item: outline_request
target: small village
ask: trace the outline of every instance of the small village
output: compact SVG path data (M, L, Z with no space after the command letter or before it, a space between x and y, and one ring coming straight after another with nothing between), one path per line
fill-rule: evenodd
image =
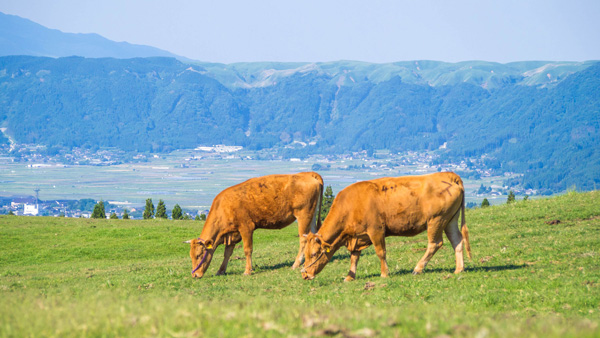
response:
M24 197L18 197L10 198L0 197L0 214L10 214L20 216L47 216L77 218L92 218L92 210L80 210L72 206L87 200L88 204L92 206L99 202L91 199L86 199L77 201L73 200L51 200L47 201L39 200L33 196L28 196ZM129 219L142 219L143 207L136 207L126 208L111 203L111 200L105 203L106 218L110 218L113 214L118 218L123 218L126 211ZM208 214L208 210L203 210L195 213L190 211L184 211L184 219L193 219L197 216L201 217ZM170 209L166 213L171 214Z
M496 176L508 178L516 174L509 172L502 172L497 168L492 168L485 164L491 162L486 158L469 158L457 163L442 162L437 152L422 152L408 151L404 153L394 154L386 151L370 152L364 151L338 155L312 155L307 158L285 158L272 151L249 152L238 146L215 145L198 147L181 158L180 168L194 167L196 162L204 159L217 160L233 159L302 162L313 163L311 170L324 173L334 170L343 171L358 171L380 176L390 175L392 171L397 175L415 175L438 171L451 171L459 173L463 178L478 180ZM122 163L143 163L162 160L165 154L132 154L114 149L101 149L97 150L76 148L70 152L50 150L44 147L29 145L13 145L10 151L3 149L0 160L5 162L22 164L28 168L68 167L81 165L102 166L118 165ZM94 203L99 202L89 199L77 200L49 200L39 199L39 189L30 195L20 196L0 196L0 214L13 214L18 215L90 218ZM509 187L503 184L493 184L486 186L482 183L477 190L467 191L467 195L482 198L507 195L510 189L517 195L537 195L538 191L531 189L523 189L518 186ZM121 202L111 203L107 201L107 219L112 213L121 219L126 208L130 219L141 218L142 213L141 206L135 204L125 205ZM192 218L208 211L195 211L187 210L186 214ZM87 207L82 207L81 201L87 201ZM468 207L477 207L476 203L471 202Z

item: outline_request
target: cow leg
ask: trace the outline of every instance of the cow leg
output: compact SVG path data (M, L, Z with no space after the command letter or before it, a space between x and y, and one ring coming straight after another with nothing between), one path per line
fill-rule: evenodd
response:
M350 269L347 276L344 280L345 282L354 281L356 276L356 274L357 264L361 254L361 251L353 251L351 254L351 264Z
M244 251L246 259L246 265L244 273L244 275L251 275L252 271L252 261L253 241L252 243L253 231L251 230L247 231L240 231L240 233L242 238Z
M304 235L299 232L299 250L294 262L293 266L292 264L292 269L295 269L299 267L302 263L304 259L304 251L306 243L306 237L302 236Z
M235 247L235 244L231 243L233 244L226 245L224 253L224 259L221 265L216 274L217 275L224 275L226 272L227 266Z
M378 234L373 236L370 235L370 239L373 244L376 253L380 260L381 266L381 278L387 278L389 271L388 266L386 258L386 249L385 236L382 234Z
M459 273L464 271L463 245L463 238L461 232L458 228L458 224L459 212L455 216L445 229L445 233L452 245L455 253L456 261L456 268L454 273Z
M417 264L413 272L413 275L420 274L433 256L437 251L443 244L443 229L441 225L441 221L439 219L437 220L428 222L428 244L426 252L419 262Z
M304 259L304 251L306 243L306 239L305 235L311 231L311 224L313 220L312 214L307 216L305 215L299 216L297 218L298 225L299 243L299 250L294 263L292 269L298 268L302 263Z

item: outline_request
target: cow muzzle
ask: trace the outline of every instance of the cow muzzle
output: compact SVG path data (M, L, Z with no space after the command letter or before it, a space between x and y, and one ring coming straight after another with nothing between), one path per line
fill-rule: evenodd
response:
M315 276L314 275L310 275L305 271L307 270L305 270L301 272L302 278L305 280L311 280L315 278Z

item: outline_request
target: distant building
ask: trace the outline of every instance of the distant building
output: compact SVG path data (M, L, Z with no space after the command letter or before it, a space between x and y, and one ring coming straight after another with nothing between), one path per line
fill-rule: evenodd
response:
M199 146L193 150L209 152L226 153L236 152L244 148L241 146L236 146L216 145L211 146L213 147L205 146Z
M38 205L34 204L24 204L24 215L30 215L34 216L38 215L39 211L38 209Z

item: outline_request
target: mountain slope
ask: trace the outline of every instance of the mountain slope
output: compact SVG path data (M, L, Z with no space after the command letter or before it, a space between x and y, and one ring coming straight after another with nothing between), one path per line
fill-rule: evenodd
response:
M114 42L96 34L81 34L65 33L54 29L50 29L26 19L17 16L0 13L0 55L24 55L58 57L79 56L96 58L102 57L126 58L159 56L164 57L174 57L182 60L186 59L160 49L152 47L132 44L125 42Z
M329 77L331 86L351 86L356 83L367 82L377 84L387 81L395 77L401 77L403 82L434 87L439 87L447 85L472 84L489 90L506 85L514 84L551 87L556 85L571 75L586 68L596 62L592 61L580 62L560 62L538 61L515 62L506 64L481 61L468 61L456 63L450 63L438 61L425 61L421 60L379 64L355 61L342 61L319 63L280 63L268 62L221 64L202 63L200 65L208 70L211 75L230 88L255 88L271 86L290 76L308 74L313 74Z
M463 123L452 131L456 136L451 139L448 145L453 156L476 156L483 153L487 153L499 159L505 171L525 172L525 176L517 182L526 182L526 187L564 190L573 186L586 189L595 189L594 184L599 184L600 160L600 72L600 63L597 63L571 76L552 88L541 88L518 86L510 86L491 91L489 98L479 101L465 109L461 115Z
M162 151L223 143L255 149L290 146L296 141L315 144L291 151L290 156L304 156L310 153L338 153L386 148L394 152L410 150L435 150L446 143L447 149L441 160L460 160L487 154L491 166L501 172L517 172L526 174L517 182L532 188L562 191L574 185L589 191L600 184L600 64L588 62L576 66L563 63L521 63L508 66L481 62L454 64L419 61L421 81L416 75L407 79L388 70L397 66L345 62L322 64L238 64L232 65L202 64L189 65L171 58L105 59L90 59L75 57L57 59L25 56L0 57L0 125L15 142L67 147L116 147L130 151ZM530 86L531 77L544 71L560 80ZM480 76L489 66L496 70L491 77ZM446 79L432 84L433 79ZM499 75L504 68L507 75ZM467 69L475 69L471 75Z
M244 136L248 118L244 108L240 108L231 93L217 81L200 73L200 69L195 69L170 58L145 58L123 60L111 59L88 59L77 57L55 59L16 56L0 58L0 117L1 124L8 127L8 133L21 143L35 143L68 147L84 146L89 147L118 147L126 150L143 151L161 151L207 143L234 143Z

